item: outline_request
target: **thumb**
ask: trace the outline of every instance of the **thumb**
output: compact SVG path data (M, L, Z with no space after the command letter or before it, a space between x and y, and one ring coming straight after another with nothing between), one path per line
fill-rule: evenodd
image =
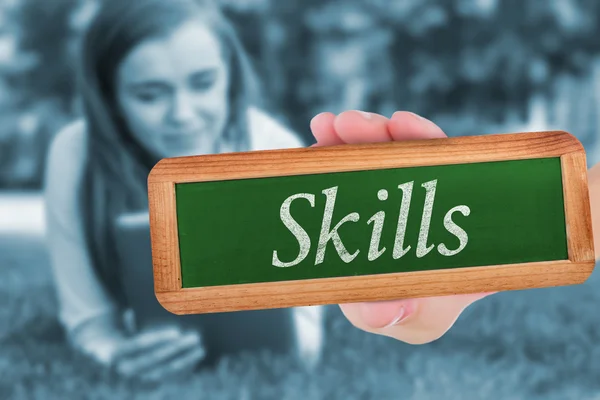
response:
M340 304L341 311L353 325L364 331L390 337L411 344L423 344L436 340L445 334L454 324L463 311L473 303L492 293L471 294L446 296L364 303Z

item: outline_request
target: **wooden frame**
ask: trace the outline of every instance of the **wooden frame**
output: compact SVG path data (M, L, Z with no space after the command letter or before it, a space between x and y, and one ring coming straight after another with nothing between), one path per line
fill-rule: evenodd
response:
M580 142L568 132L552 131L511 134L503 134L409 141L246 152L162 159L153 169L148 178L148 188L153 265L156 297L163 307L175 314L188 314L356 302L536 288L584 283L593 271L595 260L585 152ZM175 195L175 185L179 183L311 174L333 172L530 159L560 156L561 160L568 247L568 260L382 274L192 288L182 288L181 281Z

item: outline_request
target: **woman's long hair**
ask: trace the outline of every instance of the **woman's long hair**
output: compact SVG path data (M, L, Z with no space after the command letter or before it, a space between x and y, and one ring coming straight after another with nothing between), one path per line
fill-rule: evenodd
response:
M206 24L219 40L229 70L229 118L222 136L235 152L248 150L250 145L247 119L247 109L256 99L256 82L247 58L233 28L225 19L218 8L210 2L203 0L103 0L99 10L83 37L79 70L82 112L86 122L87 136L87 161L85 178L81 187L80 209L85 225L86 238L94 267L101 281L121 307L127 307L123 289L120 282L118 257L114 242L113 230L115 219L124 212L147 210L147 178L151 169L159 159L145 151L129 132L117 110L115 98L115 75L118 67L126 55L137 45L146 39L166 35L190 19L196 19Z

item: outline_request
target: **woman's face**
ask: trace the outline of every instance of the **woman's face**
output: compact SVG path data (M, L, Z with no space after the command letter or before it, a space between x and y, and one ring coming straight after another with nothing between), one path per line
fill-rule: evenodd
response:
M208 153L212 152L224 129L228 115L228 73L217 38L202 23L190 22L176 29L168 36L149 39L140 43L127 55L118 68L116 79L116 94L119 111L132 134L147 150L161 158Z

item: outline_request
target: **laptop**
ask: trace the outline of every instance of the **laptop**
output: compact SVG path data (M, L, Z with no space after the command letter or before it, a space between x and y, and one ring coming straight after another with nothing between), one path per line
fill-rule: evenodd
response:
M135 316L135 321L137 329L146 329L152 326L168 324L177 324L188 330L199 330L207 353L204 363L213 364L225 355L234 355L242 352L269 351L281 354L292 354L297 345L292 308L285 308L188 315L176 315L166 310L158 301L154 292L154 284L149 219L148 212L123 214L117 221L117 247L121 268L121 275L126 297Z

